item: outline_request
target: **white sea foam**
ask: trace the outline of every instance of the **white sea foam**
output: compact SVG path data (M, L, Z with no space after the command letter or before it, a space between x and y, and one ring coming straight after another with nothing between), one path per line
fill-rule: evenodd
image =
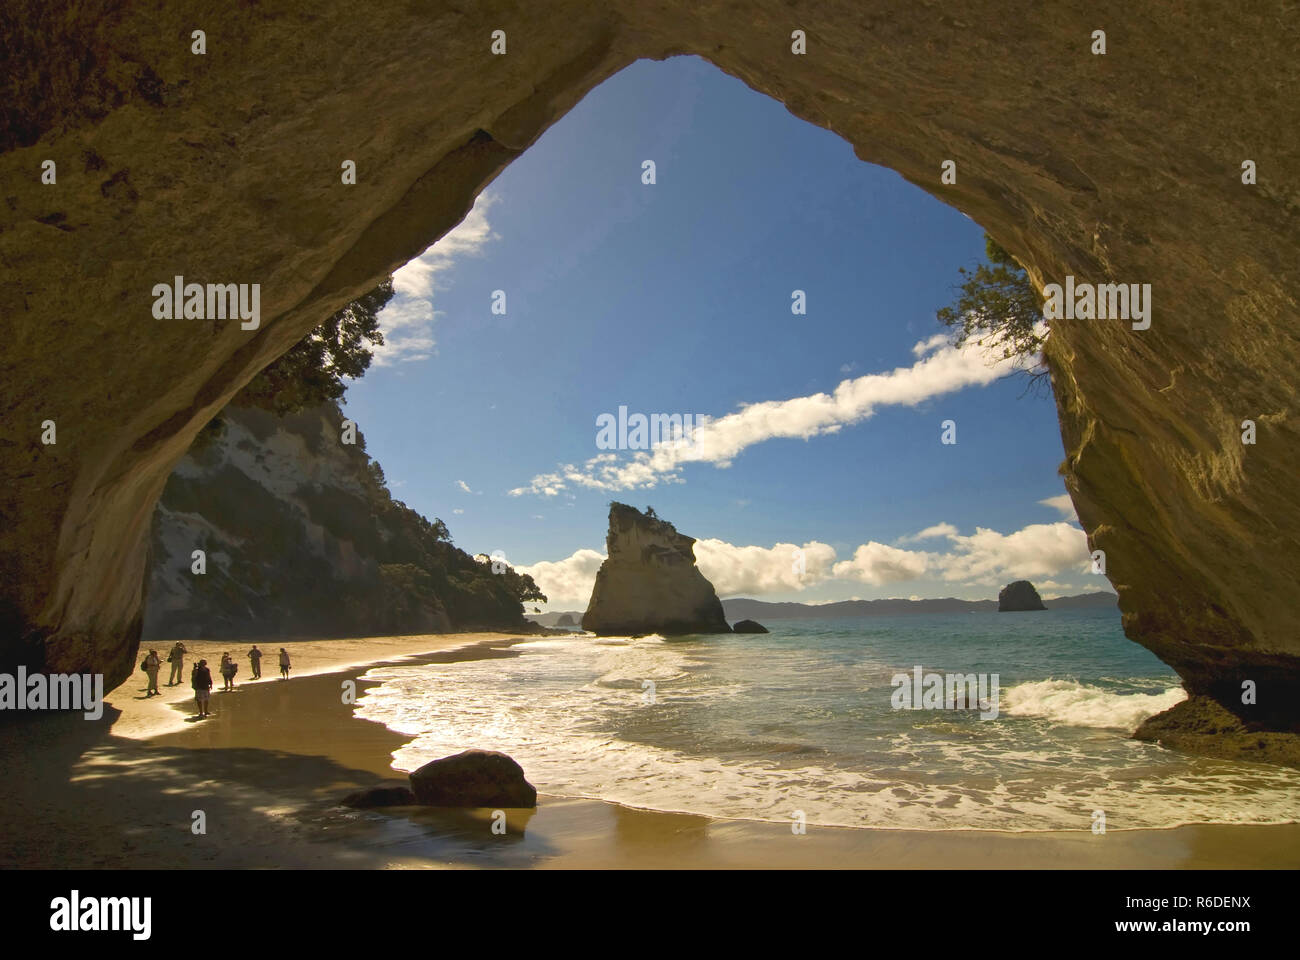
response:
M727 818L786 822L799 809L811 824L902 829L1087 830L1092 809L1106 809L1108 829L1158 828L1187 823L1273 823L1300 821L1300 774L1282 769L1189 757L1126 738L1128 728L1181 699L1182 691L1121 694L1060 679L1015 685L1003 692L1004 716L993 723L935 711L890 711L887 671L868 656L822 660L790 648L768 650L756 661L733 658L720 644L676 643L654 637L599 644L585 637L551 638L515 645L509 658L371 669L364 678L380 681L359 699L356 713L414 738L394 754L394 767L410 771L428 761L470 748L501 750L515 758L542 794L600 799L637 807ZM654 697L646 697L645 680L654 681Z
M1171 687L1158 694L1120 693L1070 680L1049 679L1016 685L1004 691L1001 698L1001 709L1011 716L1043 718L1058 723L1078 726L1123 730L1131 733L1146 719L1170 708L1188 697L1182 686Z

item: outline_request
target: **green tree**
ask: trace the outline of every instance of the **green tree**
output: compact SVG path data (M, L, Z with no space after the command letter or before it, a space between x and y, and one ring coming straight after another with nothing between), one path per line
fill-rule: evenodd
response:
M1003 358L1019 357L1030 358L1038 355L1046 339L1036 327L1043 320L1042 301L1023 267L989 235L985 234L987 263L979 264L974 271L958 268L963 280L959 287L960 293L953 303L937 311L937 318L947 326L956 330L955 343L960 346L973 339L978 343L1000 350ZM1041 364L1024 371L1034 384L1045 382L1050 371Z
M338 311L282 356L262 370L233 400L238 405L260 407L282 416L331 400L338 400L345 391L344 378L359 378L369 366L373 355L369 345L383 345L384 339L378 325L377 315L393 296L393 281L391 275L374 289Z
M506 588L511 596L521 603L528 602L548 602L547 597L540 590L530 575L518 573L509 564L503 564L503 569L501 573L493 573L493 577L498 579ZM482 566L490 569L494 559L486 554L480 553L475 555L473 559Z

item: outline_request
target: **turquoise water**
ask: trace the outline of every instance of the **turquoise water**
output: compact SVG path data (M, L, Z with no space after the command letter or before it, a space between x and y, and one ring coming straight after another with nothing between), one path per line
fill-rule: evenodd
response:
M547 637L515 646L513 658L373 669L365 678L382 681L359 700L357 713L415 738L394 755L401 770L471 747L501 750L516 758L543 794L604 799L650 809L735 818L874 828L1040 830L1090 828L1096 810L1104 811L1108 830L1159 827L1198 822L1292 823L1300 818L1300 773L1279 768L1190 757L1129 739L1140 721L1185 697L1174 672L1122 634L1117 610L1077 610L1014 614L953 614L771 622L771 634L674 638ZM997 717L963 709L895 709L893 678L920 666L925 672L998 675Z

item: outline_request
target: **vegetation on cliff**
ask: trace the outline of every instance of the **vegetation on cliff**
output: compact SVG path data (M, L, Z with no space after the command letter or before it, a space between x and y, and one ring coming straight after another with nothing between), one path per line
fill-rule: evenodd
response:
M952 304L939 310L936 315L940 322L956 331L955 342L961 345L972 339L1001 350L1001 356L1031 358L1039 354L1045 341L1041 300L1024 268L989 235L985 233L986 263L979 264L974 271L958 268L963 280L958 288L960 293ZM1046 382L1048 369L1040 365L1027 372L1034 384Z
M293 635L331 636L525 628L523 601L547 601L531 578L488 556L471 556L453 545L441 519L428 520L391 495L381 465L367 455L360 431L354 444L340 442L343 415L336 402L346 390L345 378L360 378L372 361L370 346L384 344L377 315L394 295L391 275L373 290L334 314L278 360L263 369L202 432L167 484L155 516L153 540L154 561L145 620L145 638ZM193 571L193 550L203 550L203 573Z
M346 389L344 378L358 379L369 368L373 355L368 345L383 345L384 341L378 322L378 314L394 295L393 280L391 274L374 289L338 311L287 352L262 370L235 398L236 405L257 407L282 415L299 411L342 397Z
M222 415L222 426L185 457L166 486L154 521L152 573L145 619L145 638L160 641L176 637L333 636L524 628L523 600L546 600L531 579L502 563L485 564L455 546L443 521L427 519L390 494L381 466L367 455L360 431L355 446L339 443L343 413L333 403L280 417L256 408L229 407ZM206 571L193 572L192 550L204 550Z

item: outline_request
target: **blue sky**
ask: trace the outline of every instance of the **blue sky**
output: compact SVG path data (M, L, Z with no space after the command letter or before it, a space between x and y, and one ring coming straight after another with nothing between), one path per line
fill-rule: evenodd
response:
M596 89L493 182L463 224L398 274L398 295L382 317L390 341L365 377L350 387L345 403L400 500L447 523L457 544L471 552L501 551L553 593L552 609L582 608L603 548L609 500L648 506L699 541L696 557L721 594L810 601L897 596L989 597L1017 574L1046 584L1045 595L1109 588L1082 570L1088 554L1056 469L1064 456L1054 406L1049 396L1024 396L1023 378L996 380L944 345L916 346L944 331L933 315L952 298L959 270L983 257L981 227L885 168L859 162L848 144L695 58L637 62ZM596 417L631 412L713 416L716 433L700 440L700 459L648 465L635 474L652 488L626 489L633 451L596 463ZM857 383L830 397L841 383L902 368L899 377ZM957 444L941 445L941 423L956 420ZM806 292L807 316L790 312L795 289ZM505 316L491 311L495 290L506 292ZM656 184L642 183L644 160L655 161ZM748 404L769 404L722 423ZM791 561L795 547L804 550L802 571ZM904 387L908 402L889 402Z

